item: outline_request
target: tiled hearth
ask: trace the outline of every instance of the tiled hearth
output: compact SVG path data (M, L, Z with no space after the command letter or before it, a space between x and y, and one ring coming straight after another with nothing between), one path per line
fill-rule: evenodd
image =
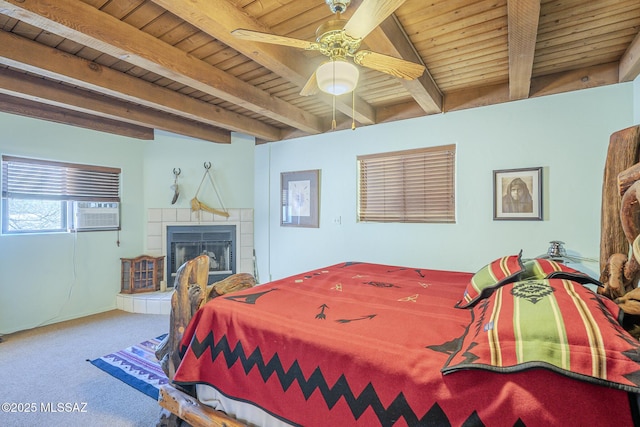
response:
M163 292L150 292L134 294L117 294L117 308L121 310L134 313L153 314L170 314L171 306L171 299L172 291L167 291Z
M192 225L218 225L227 224L236 226L236 272L254 274L254 265L253 252L254 248L253 229L253 209L228 209L230 216L227 218L203 211L193 212L188 208L156 208L148 210L146 255L157 256L166 255L166 235L168 226ZM172 290L163 292L150 292L134 294L118 294L116 300L117 308L128 312L154 314L170 314ZM168 278L166 284L171 287L173 278Z

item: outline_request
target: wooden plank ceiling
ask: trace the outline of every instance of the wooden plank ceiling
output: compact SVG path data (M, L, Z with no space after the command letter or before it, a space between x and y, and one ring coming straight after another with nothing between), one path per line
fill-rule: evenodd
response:
M229 143L232 131L254 136L260 143L331 131L334 98L324 93L304 97L298 94L324 56L290 47L240 40L229 33L236 28L245 28L314 42L316 27L334 17L324 0L0 0L0 111L44 119L144 139L152 139L155 128L218 143ZM335 97L337 128L351 127L351 115L362 126L629 81L640 73L640 1L631 0L407 0L363 40L363 48L426 65L426 72L417 80L407 81L360 66L360 80L354 95ZM353 0L342 17L348 19L360 5L375 0Z

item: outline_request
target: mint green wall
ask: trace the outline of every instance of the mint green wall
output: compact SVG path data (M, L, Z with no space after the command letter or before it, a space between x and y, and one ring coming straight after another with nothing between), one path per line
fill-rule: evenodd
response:
M156 140L147 143L144 155L145 168L144 177L144 200L147 208L190 208L190 201L196 194L204 175L204 162L212 163L210 172L219 191L223 205L227 208L252 208L254 203L254 191L253 187L254 175L254 153L255 139L242 134L232 133L232 144L219 144L191 139L173 134L156 132ZM207 177L200 190L197 198L212 207L220 207L216 194ZM178 180L180 195L176 204L171 205L173 194L171 187L174 182L173 168L182 170Z
M0 333L6 333L108 310L115 307L115 294L119 291L120 275L119 258L137 254L143 249L140 234L140 219L143 215L143 155L145 142L14 115L0 114L0 126L3 130L0 140L0 153L6 154L122 168L122 200L121 215L122 229L120 233L114 231L31 235L27 236L0 236Z
M53 123L0 113L0 126L3 130L0 140L0 153L63 161L121 167L121 231L49 234L22 236L0 236L0 335L116 308L116 295L120 289L120 258L137 256L145 252L147 208L187 207L204 173L203 162L209 161L226 208L251 208L253 204L253 166L254 138L233 134L231 144L216 144L158 132L154 141L142 141ZM182 168L180 180L183 191L177 204L171 206L173 167ZM213 206L218 206L212 187L203 185L202 200Z
M441 269L473 271L499 256L516 253L522 249L524 257L532 257L546 252L549 240L562 239L571 254L595 258L599 257L600 204L603 169L610 133L633 124L633 85L628 83L444 114L279 142L256 147L256 251L261 282L344 261L362 261ZM457 224L381 224L356 222L356 155L440 145L457 144ZM492 221L492 170L543 166L544 221ZM320 228L314 229L281 227L279 223L279 192L280 172L321 168ZM598 275L598 264L585 264L576 267Z

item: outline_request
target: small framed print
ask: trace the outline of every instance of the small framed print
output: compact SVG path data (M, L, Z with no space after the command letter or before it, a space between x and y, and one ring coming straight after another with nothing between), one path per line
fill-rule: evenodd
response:
M531 168L500 170L493 170L493 176L494 220L542 220L542 167Z
M307 170L309 171L287 172L281 173L281 226L302 227L319 228L319 170Z

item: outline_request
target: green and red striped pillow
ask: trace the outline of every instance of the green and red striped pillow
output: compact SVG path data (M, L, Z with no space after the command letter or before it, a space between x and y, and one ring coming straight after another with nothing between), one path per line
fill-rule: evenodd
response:
M525 270L521 260L521 252L517 255L512 255L499 258L488 264L478 271L474 275L466 287L462 300L458 301L455 307L460 308L468 308L473 306L480 300L487 297L495 289L505 284L520 280L520 274Z
M613 301L600 296L577 282L564 279L522 280L502 286L472 309L472 319L457 351L450 357L442 371L444 375L467 369L480 369L506 373L515 372L533 368L545 368L576 379L633 392L640 393L640 342L627 333L619 323L620 309Z
M602 288L602 283L584 273L567 266L564 264L548 259L535 258L535 259L528 260L523 263L524 270L520 277L520 280L531 279L541 279L560 278L572 280L584 284L593 284Z

